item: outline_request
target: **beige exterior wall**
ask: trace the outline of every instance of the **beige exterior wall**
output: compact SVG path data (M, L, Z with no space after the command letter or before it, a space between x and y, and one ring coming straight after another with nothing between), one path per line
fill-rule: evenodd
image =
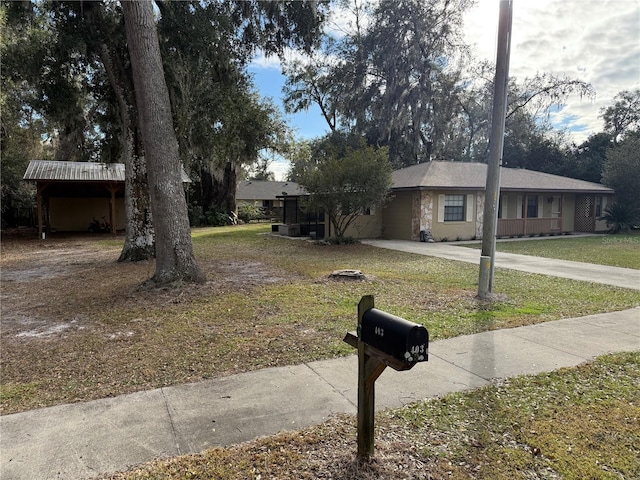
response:
M54 197L49 200L50 216L50 226L57 231L88 231L89 224L94 217L100 221L103 216L110 222L109 204L111 199L103 198L62 198ZM125 230L125 210L123 198L116 198L116 229L121 230Z
M477 211L478 197L479 192L453 191L441 192L435 191L433 194L433 211L434 217L432 232L433 239L436 241L444 241L467 240L477 238L477 223L478 215ZM444 199L446 195L457 195L465 195L465 208L464 219L461 221L444 221ZM478 214L482 217L482 208Z
M349 226L345 232L345 236L348 236L356 238L380 238L382 234L382 217L380 208L372 208L370 215L359 215Z
M482 230L485 196L483 191L472 192L464 191L397 191L390 201L375 218L360 218L366 223L359 226L360 231L349 230L349 235L359 238L373 238L380 235L386 239L408 240L419 241L421 230L430 231L434 241L448 241L476 239L482 238ZM538 199L537 218L549 219L562 217L562 225L551 227L554 232L560 227L562 232L575 231L576 194L555 194L551 193L537 194L518 192L509 192L501 194L501 219L521 219L527 195L535 195ZM444 221L444 197L449 194L465 195L465 212L463 221ZM605 231L607 227L604 221L596 220L595 231ZM611 196L603 196L602 210L613 201ZM538 226L532 222L528 222L529 229Z
M411 240L412 236L414 205L414 196L418 196L418 192L395 192L393 197L382 210L382 219L381 233L383 238L388 239Z

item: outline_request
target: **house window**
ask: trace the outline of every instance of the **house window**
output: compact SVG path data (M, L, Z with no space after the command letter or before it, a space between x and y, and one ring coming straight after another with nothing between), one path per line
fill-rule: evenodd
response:
M603 197L600 195L596 195L595 198L595 217L599 219L602 215L603 205Z
M445 195L444 212L444 221L464 221L465 217L464 215L465 209L465 195L457 194L452 195Z
M538 216L538 196L536 195L529 195L531 196L527 196L527 213L526 217L529 218L537 218Z

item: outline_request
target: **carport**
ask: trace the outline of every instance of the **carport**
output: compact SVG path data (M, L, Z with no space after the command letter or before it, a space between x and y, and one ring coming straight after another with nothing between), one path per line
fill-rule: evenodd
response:
M109 221L111 225L111 233L115 235L118 213L124 218L123 206L119 209L115 199L124 198L125 186L125 164L112 164L85 162L51 161L34 160L29 163L22 180L34 183L36 187L36 201L39 238L43 238L45 205L53 198L64 199L65 211L57 214L70 217L75 214L79 217L83 215L101 218L95 212L95 206L99 205L102 211L108 210ZM50 225L50 217L45 224ZM88 226L90 218L84 223ZM51 212L47 211L48 217Z

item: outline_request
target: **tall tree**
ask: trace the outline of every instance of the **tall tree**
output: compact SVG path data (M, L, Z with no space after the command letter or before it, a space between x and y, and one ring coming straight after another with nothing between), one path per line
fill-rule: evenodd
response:
M614 105L601 110L601 115L605 123L605 131L611 135L616 145L627 133L640 130L640 89L636 89L632 91L625 90L618 93L614 98Z
M265 54L281 54L286 46L309 50L316 40L322 15L316 2L209 1L159 2L160 19L158 25L167 81L174 111L174 118L182 159L194 178L192 199L206 210L230 212L235 210L235 192L238 172L244 167L258 160L258 152L265 148L273 149L280 141L284 125L273 105L257 96L245 68L257 49L261 49Z
M494 67L488 63L474 64L461 38L463 12L472 3L464 0L455 0L380 2L368 9L360 0L344 0L355 20L348 31L337 39L328 32L323 53L314 55L308 62L298 61L286 65L285 104L290 111L304 110L314 103L319 106L331 130L341 129L362 134L370 145L388 145L391 161L398 167L435 158L448 160L485 161L488 150ZM531 141L528 127L533 126L536 133L546 134L544 121L550 106L561 103L569 93L593 94L592 86L580 80L541 73L531 78L509 82L507 136L513 139L514 147Z
M344 143L331 146L331 139L338 139L335 133L322 141L324 153L318 160L317 165L306 165L301 174L299 181L309 194L309 207L321 209L326 213L338 239L344 238L347 228L360 216L369 209L381 207L390 193L392 168L388 160L387 148L377 149L366 145L362 139L355 150Z
M121 10L116 3L59 1L55 2L9 2L3 5L22 33L14 32L15 46L3 60L3 65L20 83L24 108L33 110L51 133L55 159L82 161L122 162L126 165L125 196L126 234L120 260L139 260L151 258L154 254L154 241L144 163L144 154L137 125L137 116L131 73L125 41ZM29 55L24 51L28 45Z
M181 280L199 282L205 280L195 260L191 239L186 202L182 182L178 145L173 126L169 95L165 80L152 2L122 2L128 46L131 60L136 98L143 137L150 190L151 208L154 218L156 237L156 271L153 279L156 284L165 284Z
M603 183L615 190L618 203L626 205L632 209L636 210L640 209L640 132L629 133L615 148L608 149L602 177Z
M85 32L86 40L102 63L117 105L118 116L115 131L119 133L117 140L118 144L117 157L125 166L125 215L126 219L125 238L119 261L139 261L155 257L155 237L150 205L150 198L147 175L144 147L135 96L131 66L122 27L122 18L119 9L108 8L103 2L91 2L84 7L82 14L87 28Z

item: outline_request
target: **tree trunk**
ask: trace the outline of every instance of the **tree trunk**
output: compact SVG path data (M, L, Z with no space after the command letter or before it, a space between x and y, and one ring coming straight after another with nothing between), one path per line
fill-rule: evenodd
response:
M100 47L100 57L116 97L120 113L121 129L121 159L125 165L125 206L126 228L125 240L121 254L118 261L138 261L152 259L155 254L155 242L152 218L150 210L150 203L145 160L134 95L132 79L127 77L122 61L113 50L109 49L103 42Z
M237 172L233 162L225 162L224 169L217 170L211 175L212 183L212 207L221 210L226 213L236 212L236 200Z
M170 102L164 75L152 5L152 1L123 1L122 6L124 14L128 47L132 65L135 92L144 145L150 191L150 198L156 236L156 270L153 280L158 285L182 280L200 282L205 279L195 260L190 233L186 200L182 183L178 144L173 127Z
M120 122L119 161L125 164L125 240L119 261L135 261L151 259L155 256L155 241L152 220L150 212L150 203L143 144L139 125L131 70L125 68L128 58L125 42L119 35L114 36L110 28L116 28L106 16L104 3L92 2L81 7L92 34L89 43L101 61L117 102Z

